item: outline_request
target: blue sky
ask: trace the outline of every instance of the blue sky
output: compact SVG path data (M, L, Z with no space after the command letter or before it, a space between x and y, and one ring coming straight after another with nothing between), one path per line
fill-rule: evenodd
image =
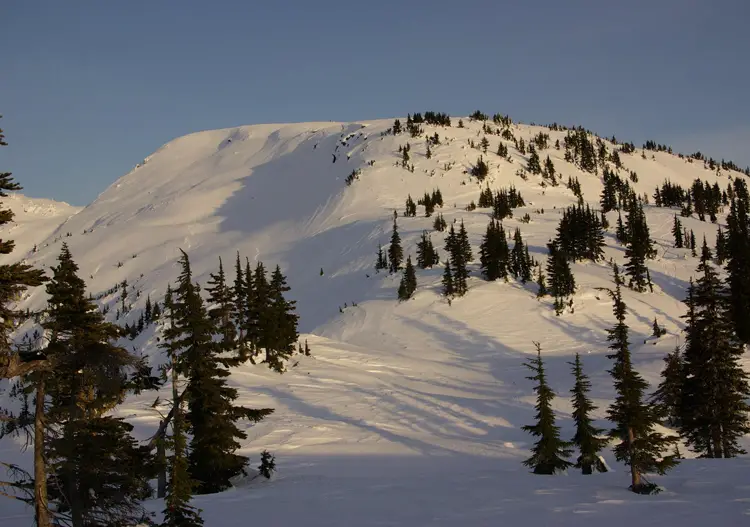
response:
M608 2L574 0L498 1L240 1L11 1L0 4L0 122L10 146L0 149L0 169L11 170L29 195L85 204L166 141L194 131L253 123L386 118L429 109L462 116L474 110L508 113L516 120L581 124L601 134L640 143L650 138L687 152L699 149L713 157L732 159L743 167L750 164L750 31L750 3L746 0L665 0Z

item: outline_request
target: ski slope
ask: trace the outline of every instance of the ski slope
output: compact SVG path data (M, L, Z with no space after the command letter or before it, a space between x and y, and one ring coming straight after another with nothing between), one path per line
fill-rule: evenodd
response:
M608 450L603 456L614 471L604 475L530 476L520 462L527 457L531 438L519 428L532 422L534 397L522 362L534 352L533 340L541 343L564 436L573 434L568 390L573 386L568 363L578 351L591 378L600 426L613 393L607 369L605 330L613 324L610 299L599 289L612 284L606 263L577 263L572 266L578 287L572 311L556 317L549 301L535 299L536 285L485 281L479 277L478 248L489 218L489 209L464 210L487 183L494 190L514 184L527 203L503 223L507 232L519 226L533 256L544 263L547 241L553 237L563 209L578 200L564 185L569 176L579 177L585 200L597 209L602 185L600 177L580 171L552 146L566 134L535 126L512 125L514 135L527 141L542 130L550 135L550 148L538 153L552 158L563 185L543 188L540 176L517 177L528 158L498 136L488 136L490 175L482 186L466 173L482 153L467 144L482 140L481 123L453 118L453 128L422 125L428 135L438 133L442 142L425 157L425 137L383 135L393 120L262 125L201 132L168 142L80 210L54 203L40 230L20 214L10 232L22 249L13 254L43 269L54 264L62 242L66 242L95 296L125 280L141 292L126 322L135 322L148 296L160 302L169 283L177 278L179 247L189 254L196 279L203 284L222 258L231 278L235 254L283 268L300 313L301 338L309 341L313 356L295 358L282 376L257 365L237 367L232 376L243 404L277 408L272 417L250 427L243 450L255 463L264 448L276 454L279 472L272 481L241 481L231 492L195 498L208 525L245 525L249 518L266 525L491 525L521 521L534 525L704 525L712 520L726 526L743 524L749 511L748 458L730 461L688 460L667 476L653 478L667 490L654 498L628 493L629 477ZM671 229L674 210L645 207L659 256L649 263L654 293L625 292L635 363L648 382L657 384L664 355L681 342L684 292L698 262L687 249L673 249ZM448 304L440 295L441 267L417 272L418 288L413 300L396 302L399 276L373 271L378 242L387 246L395 208L405 254L415 258L417 238L434 223L419 206L416 218L401 218L407 193L416 200L437 187L443 193L445 220L465 222L475 256L467 295ZM687 188L696 177L724 187L740 173L712 172L669 153L621 154L622 164L638 173L637 193L650 195L666 178ZM134 424L139 439L151 437L159 421L154 392L131 398L116 411ZM159 329L152 326L134 341L122 340L160 363ZM8 501L0 501L1 525L28 525L31 511ZM682 224L713 245L717 225L682 217ZM43 287L24 296L20 306L38 310L46 304ZM609 228L606 256L621 264L625 257ZM410 142L414 173L400 167L398 148ZM0 441L0 459L19 458L17 443ZM658 340L650 337L654 317L669 332ZM509 146L512 163L495 156L499 140ZM432 240L444 260L443 233L432 232ZM116 293L98 300L111 306L111 320L120 296ZM359 168L359 178L347 187L345 177ZM149 508L160 511L163 505L154 499ZM528 212L530 224L519 221Z

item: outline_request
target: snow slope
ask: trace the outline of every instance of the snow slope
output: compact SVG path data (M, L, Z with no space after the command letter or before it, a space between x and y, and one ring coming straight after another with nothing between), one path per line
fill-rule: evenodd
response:
M66 203L42 198L30 198L18 193L13 193L2 199L3 207L11 209L15 215L12 222L0 227L0 238L5 239L9 238L15 240L15 251L9 255L0 255L0 263L8 263L32 256L35 246L41 249L46 239L52 236L58 229L62 230L66 221L83 208L70 205Z
M655 479L668 489L658 497L638 497L627 492L628 476L608 451L605 458L615 472L599 476L538 477L527 474L519 462L527 456L531 438L519 429L533 417L533 395L522 362L541 342L565 436L572 435L568 391L572 384L567 363L575 352L582 353L601 419L612 396L604 330L613 324L610 301L598 288L610 286L610 269L604 264L582 263L573 265L578 288L574 311L557 318L548 301L537 301L533 284L486 282L478 278L478 246L489 218L488 209L464 210L469 201L478 199L480 186L465 173L481 154L466 143L481 141L481 124L464 119L465 129L455 127L423 126L428 134L439 133L442 142L427 160L424 137L383 135L393 120L251 126L202 132L182 137L163 146L45 238L27 260L43 268L53 265L63 240L68 244L93 295L107 290L125 279L142 293L126 321L136 320L147 296L160 301L168 283L177 277L178 247L189 253L196 278L203 283L222 257L230 275L236 252L287 273L313 356L296 358L282 377L250 364L237 369L231 379L240 389L241 403L276 407L274 416L249 428L244 451L255 459L263 448L274 452L279 463L279 477L269 482L254 480L221 495L196 498L209 525L245 525L248 515L267 525L487 525L522 519L534 525L598 524L701 525L711 521L738 526L748 512L747 459L723 462L689 460L670 475ZM373 271L376 246L389 242L393 209L403 211L406 195L417 198L439 186L444 197L446 221L465 221L475 253L469 294L448 304L439 294L442 266L419 272L416 298L400 304L395 301L399 277ZM647 207L648 220L660 253L649 265L655 293L626 293L635 362L648 381L656 384L664 354L680 342L682 297L698 260L671 245L672 210ZM489 136L490 188L516 186L528 204L503 223L507 231L519 226L535 259L543 261L563 209L577 200L564 186L543 188L535 175L525 181L514 174L527 162L508 140L512 164L495 155L500 136ZM666 178L687 187L696 177L725 186L738 173L714 173L671 154L621 155L624 165L638 173L637 192L650 194ZM141 439L151 436L158 421L151 393L130 399L117 411L132 420ZM539 153L551 157L563 180L577 175L586 200L597 208L602 185L599 177L581 172L552 147ZM417 218L398 218L405 253L414 256L417 238L433 224L419 206ZM28 511L0 500L2 525L28 525ZM158 359L158 333L150 329L133 342L125 341ZM683 218L683 224L713 245L716 225ZM513 134L528 141L541 130L562 141L565 133L524 125L513 125ZM414 173L398 167L399 147L410 142ZM23 302L23 307L44 307L44 288L36 288ZM610 232L606 255L621 263L625 254ZM657 341L649 337L654 317L670 332ZM16 454L17 444L0 442L0 460ZM356 168L363 172L350 187L343 180ZM444 260L443 233L431 234ZM99 302L117 304L117 295L104 296ZM527 212L532 218L528 225L518 220Z

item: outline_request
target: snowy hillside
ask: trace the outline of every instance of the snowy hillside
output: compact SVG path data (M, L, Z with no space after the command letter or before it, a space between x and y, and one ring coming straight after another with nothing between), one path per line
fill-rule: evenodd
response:
M54 236L58 229L62 230L67 219L82 209L63 202L54 201L50 199L30 198L21 194L14 193L2 199L4 207L12 210L15 216L13 222L0 228L0 236L4 239L9 238L15 240L15 251L9 255L0 255L0 263L8 263L23 258L28 258L33 256L34 247L41 248L47 238Z
M527 203L503 222L507 232L519 227L534 259L544 262L563 209L578 200L564 185L570 175L579 179L585 201L598 210L603 181L567 162L553 144L567 133L537 126L511 125L514 136L527 142L541 131L550 134L550 147L539 154L552 159L563 185L543 187L541 176L518 177L529 157L498 135L490 135L486 155L468 144L482 140L482 122L454 118L452 127L423 126L427 135L440 134L427 159L425 137L386 134L394 120L249 126L191 134L164 145L81 210L50 202L49 214L21 212L22 201L7 201L19 220L9 233L21 249L14 254L43 269L52 265L66 241L92 294L98 295L126 280L141 293L125 323L136 321L148 295L159 302L178 272L179 247L189 254L196 279L203 284L222 258L230 273L236 255L283 268L297 304L303 341L307 337L314 356L295 359L283 376L250 364L237 369L231 379L240 389L240 403L276 408L276 414L249 429L244 451L256 458L264 448L274 452L279 463L279 477L269 482L255 481L222 494L196 498L208 525L246 525L248 516L265 525L495 525L523 520L530 525L705 525L739 525L748 513L747 458L727 463L691 460L657 481L667 489L656 498L629 494L627 475L608 450L604 457L614 472L595 476L533 477L521 465L532 439L519 428L533 420L533 392L521 362L541 343L565 437L572 435L568 390L573 386L568 362L578 351L591 378L601 426L612 392L604 331L613 324L610 299L597 288L611 286L611 269L604 263L573 263L577 287L573 311L556 317L550 300L536 300L534 284L487 282L480 278L478 248L489 219L489 209L464 210L486 185L494 190L514 185ZM699 261L686 249L674 249L671 228L675 210L646 206L647 218L659 255L648 262L654 293L624 291L636 367L655 386L666 353L681 341L684 290ZM414 299L398 304L395 294L400 276L374 272L377 243L388 244L395 208L405 253L413 258L421 231L429 230L443 261L443 233L435 232L421 205L415 217L402 217L407 194L416 199L439 187L446 205L439 210L448 222L464 220L474 253L468 294L449 303L439 294L443 265L417 272L418 288ZM637 172L636 193L650 195L666 178L687 188L696 178L725 187L740 172L712 171L669 153L620 154L624 167ZM149 438L158 423L153 392L129 400L118 411L134 423L140 439ZM28 525L29 511L0 500L2 525ZM134 341L122 341L158 358L158 335L152 326ZM682 217L682 224L713 245L717 225ZM466 173L482 154L490 174L482 185ZM606 256L621 264L625 254L608 229ZM22 307L42 308L46 302L43 287L25 297ZM410 142L413 172L401 167L399 148ZM669 332L657 341L650 336L654 318ZM18 449L7 440L0 444L0 460ZM501 140L509 148L511 163L495 154ZM118 294L102 295L99 303L116 306ZM350 186L344 180L355 170L362 171Z

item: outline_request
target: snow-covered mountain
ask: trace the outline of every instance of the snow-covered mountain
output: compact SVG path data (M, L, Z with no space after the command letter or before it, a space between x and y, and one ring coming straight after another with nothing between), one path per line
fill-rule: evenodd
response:
M180 247L189 254L196 278L203 283L220 259L231 269L236 254L282 268L288 279L313 356L296 358L282 377L250 364L237 369L231 380L241 387L241 403L274 406L276 414L249 429L244 451L255 456L264 448L276 453L280 468L277 480L198 499L209 525L244 525L248 515L267 525L492 525L524 519L534 525L601 524L700 525L711 519L733 526L748 512L746 490L735 481L748 466L746 458L723 465L693 459L659 481L668 489L658 497L638 497L627 492L627 476L609 453L605 456L614 471L605 475L549 478L529 475L521 465L532 439L519 429L533 418L533 392L521 362L541 343L565 434L572 434L568 396L572 381L567 362L577 352L582 353L602 420L613 393L607 369L605 329L613 324L610 299L598 289L611 285L610 268L604 263L573 263L577 286L573 310L557 318L548 300L536 300L534 284L487 282L478 277L478 247L489 219L489 209L465 210L483 188L516 187L527 203L504 222L507 231L519 226L534 258L543 262L563 210L578 200L564 185L543 187L541 176L518 177L529 158L498 135L490 135L487 154L469 146L482 140L482 122L455 119L452 127L423 126L427 135L439 134L440 142L427 158L425 137L387 134L394 120L249 126L191 134L164 145L81 210L50 202L49 216L20 214L21 201L8 203L18 216L10 233L20 248L14 255L45 269L54 264L63 241L68 244L94 296L126 280L141 293L127 321L134 322L148 297L161 301L168 283L175 280ZM624 292L636 364L647 380L656 385L665 354L681 341L684 292L698 262L687 249L674 249L671 231L674 210L647 206L647 217L659 256L648 262L654 293ZM468 294L449 303L439 294L442 266L419 272L415 298L399 304L395 297L400 276L374 272L377 243L388 244L395 208L405 253L414 257L417 239L433 222L419 206L416 218L401 217L407 195L417 198L439 187L446 205L440 211L448 222L464 220L475 252ZM725 187L738 172L711 170L670 153L620 154L624 167L638 173L632 188L650 196L666 178L687 188L696 178ZM598 208L602 179L567 162L553 144L567 133L543 127L513 124L512 133L527 142L541 131L550 134L550 147L539 153L552 159L561 180L578 177L585 201ZM141 438L151 435L160 417L152 407L153 393L130 399L119 411L132 419ZM685 217L682 224L713 245L717 225ZM150 328L129 345L158 357L158 333ZM489 164L489 176L482 186L467 172L481 154ZM625 254L609 229L606 256L623 263ZM23 307L44 307L44 288L36 288L22 302ZM413 172L401 167L399 148L409 142ZM658 341L650 337L654 318L669 331ZM509 149L511 162L494 154L501 140ZM444 261L443 233L432 232L432 238ZM0 501L1 519L13 507ZM116 293L98 300L115 306ZM353 171L360 171L350 186L344 181Z

